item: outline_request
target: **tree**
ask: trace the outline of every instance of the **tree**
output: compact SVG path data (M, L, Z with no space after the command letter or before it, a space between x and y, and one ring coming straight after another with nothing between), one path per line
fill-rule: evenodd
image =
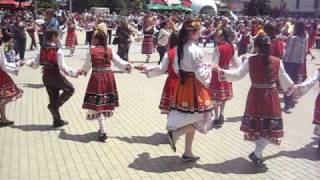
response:
M253 16L262 15L266 15L270 14L271 10L270 4L270 0L251 0L251 1L245 4L244 7L244 12L246 15Z
M43 9L53 8L56 9L58 8L58 3L54 0L36 0L37 2L37 4L38 8Z
M136 12L140 12L143 11L144 5L143 6L144 2L143 0L132 0L131 2L132 10Z

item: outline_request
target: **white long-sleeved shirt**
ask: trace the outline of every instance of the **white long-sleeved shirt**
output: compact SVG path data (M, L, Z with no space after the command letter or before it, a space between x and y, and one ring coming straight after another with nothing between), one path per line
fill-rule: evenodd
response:
M67 76L74 77L78 77L78 75L77 70L74 69L70 67L65 63L63 51L60 48L57 52L57 62L60 72L61 72ZM27 61L26 62L25 64L33 68L33 69L37 69L40 65L40 54L38 54L35 59Z
M249 60L246 60L241 66L236 69L232 70L226 70L220 69L221 72L223 72L223 73L219 73L220 79L222 79L228 81L235 81L240 80L245 77L246 74L250 71L249 64ZM294 84L286 72L282 62L280 62L280 67L278 76L279 76L280 85L286 94L291 94L293 90Z
M112 49L112 60L115 66L121 70L122 71L127 71L127 69L126 69L129 64L127 61L122 60L116 52ZM90 50L87 54L87 56L85 60L85 63L83 64L82 69L86 72L88 72L92 67L91 55Z
M210 85L212 74L211 67L211 63L206 63L203 58L204 57L204 53L203 52L194 42L190 41L184 46L184 55L182 60L181 61L181 66L179 66L178 61L178 57L177 52L174 61L174 69L175 73L179 74L179 69L180 69L186 72L193 72L195 75L196 79L197 79L204 85L208 87Z
M318 69L315 73L302 83L298 85L296 85L296 88L294 90L294 94L295 98L299 98L303 96L320 80L320 73Z
M166 53L163 59L159 65L153 66L147 66L146 68L147 74L146 74L148 78L152 78L160 75L165 74L166 70L167 71L169 63L169 61L167 53Z
M0 68L4 71L12 74L17 75L19 68L19 67L18 63L14 62L9 62L6 57L2 48L1 46L0 49Z

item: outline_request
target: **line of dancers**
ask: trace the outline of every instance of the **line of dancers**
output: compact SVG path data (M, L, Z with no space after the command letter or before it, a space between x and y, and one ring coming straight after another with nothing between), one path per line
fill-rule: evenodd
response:
M115 78L111 68L112 63L123 71L129 73L134 69L141 71L151 78L168 72L168 77L164 86L163 92L159 107L162 113L167 114L167 126L169 143L172 150L176 152L176 144L180 136L185 135L185 149L181 159L186 162L195 162L201 158L193 154L192 147L196 131L205 134L217 127L222 126L224 119L224 108L227 100L232 98L232 82L242 79L246 74L250 74L251 86L247 99L246 109L243 116L240 130L244 132L244 139L255 143L256 147L249 157L258 167L266 168L262 154L264 149L271 143L279 145L284 134L279 95L277 87L278 83L286 95L298 98L306 94L311 87L320 79L319 71L305 81L300 84L295 84L288 75L282 62L279 58L272 56L271 40L268 35L258 35L254 41L255 55L248 58L246 54L239 57L244 62L236 69L229 69L232 61L239 62L234 57L235 51L230 39L227 29L221 28L215 31L214 36L216 44L214 51L213 62L204 59L204 53L197 43L200 37L201 20L196 18L186 18L179 33L172 33L169 39L169 49L160 64L156 66L149 66L143 65L135 66L121 59L107 44L107 36L103 29L98 28L93 35L93 45L89 51L85 62L81 69L76 70L65 64L63 52L59 47L59 33L55 30L49 29L44 33L47 39L45 45L35 59L17 63L4 53L1 48L0 68L0 109L1 119L0 126L7 126L15 123L7 119L5 110L6 104L22 96L23 91L16 86L8 74L9 73L17 74L20 66L25 65L35 68L42 67L43 71L43 81L49 97L48 109L52 115L54 129L69 124L61 116L59 109L71 98L75 89L65 76L76 78L81 75L86 75L92 69L82 107L87 110L86 119L91 120L97 120L99 126L98 139L103 142L107 140L106 118L111 117L115 108L119 106L119 101ZM320 96L317 96L314 121L316 135L320 136ZM11 42L12 36L8 36L4 42Z

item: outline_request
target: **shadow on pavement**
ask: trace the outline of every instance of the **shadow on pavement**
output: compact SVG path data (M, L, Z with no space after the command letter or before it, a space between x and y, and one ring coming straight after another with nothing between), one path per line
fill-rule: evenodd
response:
M112 137L121 141L122 141L126 142L130 144L146 144L151 145L158 146L162 144L168 144L167 137L167 135L162 133L154 133L153 135L149 136L140 136L122 137Z
M62 129L59 135L59 138L63 140L76 141L76 142L87 143L94 141L98 141L97 138L97 132L92 132L84 134L80 134L72 135L74 134L69 134L63 129Z
M21 125L19 126L15 125L9 126L14 129L18 129L20 130L29 132L30 131L57 131L62 129L56 129L51 126L53 125L37 125L31 124L33 125Z
M138 155L138 158L137 158L127 167L146 172L164 173L169 172L185 171L186 169L190 169L200 165L193 163L183 163L180 158L181 157L175 156L163 156L155 158L151 158L149 153L143 153Z
M171 172L184 171L187 169L197 168L205 170L211 172L223 174L252 174L263 173L267 172L267 169L261 169L257 168L254 164L243 158L239 158L231 160L226 161L222 163L212 164L185 163L181 161L180 157L176 156L164 156L153 158L151 158L149 153L143 153L138 155L140 156L133 161L128 167L136 170L140 170L146 172L162 173Z
M42 84L35 84L25 83L20 85L23 87L37 89L43 88L46 87Z
M271 156L266 157L265 159L272 159L284 156L291 158L307 159L313 161L319 161L320 159L319 152L317 152L318 141L319 139L314 137L312 142L299 149L292 151L281 151L278 153Z
M225 120L225 122L241 122L243 117L244 116L236 116L234 117L230 117Z

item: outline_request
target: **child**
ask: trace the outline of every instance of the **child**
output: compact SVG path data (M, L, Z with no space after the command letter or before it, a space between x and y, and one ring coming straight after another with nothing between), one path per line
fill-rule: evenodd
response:
M46 45L41 47L40 54L33 60L27 61L25 64L33 68L37 68L41 65L43 68L43 82L46 88L47 92L49 96L49 102L48 108L51 113L53 117L53 127L56 128L61 127L68 124L68 122L61 119L59 110L65 102L66 102L70 99L74 92L74 88L70 82L66 79L64 75L72 77L77 77L82 74L80 70L75 70L67 66L64 60L64 55L62 50L58 48L59 36L58 31L54 29L48 29L45 33L46 40ZM62 93L59 92L62 91Z
M294 95L296 98L305 95L316 83L316 82L320 81L320 69L318 69L314 74L314 75L309 78L304 82L299 85L297 85L295 91L294 90ZM314 134L320 137L320 93L319 93L316 99L315 106L314 115L313 124L315 124ZM320 140L319 138L318 145L318 150L320 153Z
M221 80L234 81L241 79L249 72L252 83L247 99L247 103L245 113L242 120L241 129L244 133L245 140L255 141L256 147L253 153L248 156L258 167L266 167L262 158L262 152L270 142L279 145L284 134L280 102L276 86L276 82L278 79L285 93L291 95L294 85L292 81L286 73L283 65L280 59L270 55L271 47L270 48L271 41L269 37L264 35L258 35L254 42L255 50L258 54L251 57L247 60L236 70L226 70L222 69L216 65L212 68L217 71Z
M105 118L113 116L113 110L119 106L117 89L115 80L114 75L111 69L112 61L120 69L129 73L132 69L132 65L125 61L120 58L114 50L107 46L107 35L101 29L97 29L94 35L93 40L94 46L90 48L85 64L83 66L82 71L86 74L92 67L92 73L89 81L84 99L83 108L88 109L87 114L87 120L97 120L99 124L98 138L101 142L105 142L107 138L106 131L106 125Z
M173 67L173 63L175 56L176 52L176 48L178 40L178 33L174 32L170 35L169 40L169 49L166 55L164 56L163 61L161 61L160 65L153 67L146 67L142 66L142 69L146 71L145 72L148 78L150 78L158 76L163 74L168 71L168 76L164 87L163 90L162 96L159 108L160 108L162 114L168 114L170 110L170 105L172 100L173 94L179 82L179 78L177 74L174 71Z
M214 123L217 126L222 126L224 122L224 110L226 102L227 101L231 99L233 97L232 84L231 82L221 81L219 81L217 73L213 72L213 76L211 80L210 89L210 94L211 98L216 105L214 109L215 114L215 118ZM215 49L213 61L218 63L219 66L224 68L225 69L229 69L232 59L233 61L235 51L233 45L229 41L229 36L226 30L217 30L214 36L216 44L217 45Z
M71 18L68 22L67 29L66 46L69 50L70 48L70 56L73 56L75 49L76 45L78 44L77 39L76 30L76 26L73 18Z
M17 62L16 55L14 48L14 40L11 36L10 34L3 42L3 48L4 54L8 62Z
M23 91L16 86L13 81L7 73L10 73L16 75L18 74L19 65L15 60L15 56L11 57L11 56L8 57L13 59L7 59L4 50L5 49L9 47L1 47L0 50L0 80L1 78L0 85L0 116L1 114L0 121L0 127L2 127L14 124L14 122L7 119L6 112L6 104L15 100L21 97L23 93ZM10 34L4 38L3 41L4 42L3 46L7 46L9 44L13 42L13 38ZM14 50L12 50L12 53L14 53Z

